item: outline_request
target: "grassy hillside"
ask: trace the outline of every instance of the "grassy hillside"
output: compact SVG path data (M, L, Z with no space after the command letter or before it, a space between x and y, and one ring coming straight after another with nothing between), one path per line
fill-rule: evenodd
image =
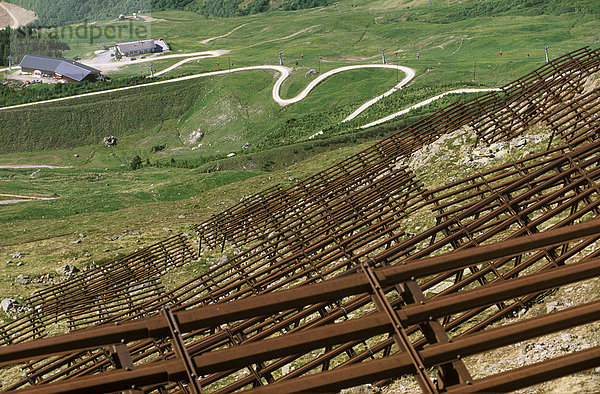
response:
M549 44L551 58L584 45L597 45L600 36L594 2L579 1L571 11L551 17L545 13L562 9L564 2L511 1L515 8L508 8L495 0L435 3L431 8L426 1L391 2L380 0L367 3L349 0L333 6L290 12L272 12L267 16L259 15L221 19L206 19L192 12L169 11L153 14L158 21L143 24L150 28L151 36L167 38L177 53L215 49L230 49L231 53L219 59L208 59L191 62L168 74L174 77L226 68L230 61L235 67L278 63L277 53L282 50L284 63L293 69L292 75L284 85L282 95L290 98L302 90L314 76L304 77L310 69L325 71L349 64L381 62L380 48L387 48L387 60L414 68L418 76L409 86L380 102L351 123L339 127L338 122L368 99L386 91L401 77L392 71L354 71L338 75L323 83L304 101L282 109L269 97L274 78L267 72L249 72L195 81L173 87L148 88L151 102L145 103L146 96L132 91L117 95L71 101L55 106L34 107L17 111L1 112L0 135L9 142L0 149L5 152L17 149L46 149L62 145L66 139L47 138L48 134L36 132L44 125L48 132L69 136L68 147L95 142L104 134L130 135L140 130L161 130L156 140L177 135L183 143L195 132L205 132L203 155L225 154L240 151L245 143L263 149L301 141L321 130L339 134L444 91L461 87L493 87L501 85L541 65L545 60L543 48ZM88 56L109 38L101 37L95 43L69 36L70 56ZM110 75L115 79L149 72L145 66L133 65ZM149 114L142 122L130 114L147 105ZM161 70L175 63L177 59L154 61L155 69ZM208 88L199 95L193 87L206 82ZM119 28L125 22L110 22L98 26ZM229 34L224 37L202 45L202 39ZM132 110L119 108L125 101ZM102 116L94 112L94 108L101 108ZM67 115L70 110L77 114L76 118Z
M162 90L147 88L136 89L125 95L110 93L104 96L96 96L78 100L67 105L60 103L43 105L34 109L27 108L11 110L1 114L3 121L0 127L3 142L0 152L14 152L69 147L100 143L103 137L111 135L124 136L155 127L159 124L171 119L180 117L202 91L202 81L191 85L178 84L167 86Z

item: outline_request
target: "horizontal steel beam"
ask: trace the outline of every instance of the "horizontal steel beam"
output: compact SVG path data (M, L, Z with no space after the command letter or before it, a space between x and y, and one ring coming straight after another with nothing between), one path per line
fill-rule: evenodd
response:
M464 384L450 387L447 392L454 393L481 392L507 392L530 386L575 373L584 371L595 367L600 366L600 345L592 348L570 354L519 368L477 380L468 385Z
M570 308L544 316L470 335L446 344L432 345L420 352L428 367L451 361L459 356L465 356L492 349L590 322L600 319L600 300L584 305ZM413 372L414 366L406 352L383 359L365 362L312 375L269 385L257 390L261 392L284 393L289 392L335 390L356 385L399 376ZM186 373L182 362L175 360L146 365L127 371L112 371L96 376L84 377L63 382L50 384L20 391L24 393L32 392L41 393L68 393L87 392L91 393L123 390L135 385L150 385L185 379Z
M180 328L185 332L197 329L214 327L224 323L300 307L330 299L334 300L351 295L370 291L370 286L364 275L351 275L346 277L336 278L319 283L262 295L223 304L215 304L176 313ZM374 271L380 283L384 286L389 286L416 278L467 267L497 258L509 256L578 239L600 233L600 220L595 219L588 222L504 241L495 244L458 251L443 255L377 269ZM93 348L106 345L143 339L168 336L169 330L163 317L157 316L117 325L99 327L50 338L17 344L0 348L0 366L50 355L64 354L69 351Z
M302 332L260 342L247 344L231 349L194 357L194 363L200 373L209 373L223 369L240 367L246 364L320 347L332 342L336 343L355 338L354 332L355 327L360 337L377 334L389 330L389 321L382 312L368 317L337 324L331 328L327 326L314 329L307 333ZM590 322L600 319L600 300L540 317L474 334L460 338L451 343L432 345L419 352L428 367L451 361L459 355L464 356L481 352ZM187 375L183 363L177 360L136 367L130 371L112 371L99 375L74 379L69 381L39 386L31 390L41 393L102 392L123 390L133 385L156 384L184 379ZM329 376L330 373L350 371L351 380L343 380L343 385L334 387L339 389L355 383L355 379L363 379L358 384L371 382L376 380L395 377L414 372L414 366L409 356L403 353L396 356L384 358L396 366L390 370L384 368L380 371L381 365L367 362L322 373L316 376ZM287 392L286 382L265 386L264 391L273 388L277 392ZM312 386L302 390L330 389L331 387ZM302 381L315 378L315 376L299 378L290 382ZM364 374L355 371L355 367L365 366L364 370L359 368ZM373 373L367 373L373 365L377 365ZM334 380L347 375L340 373ZM295 392L292 385L289 392ZM287 342L291 348L286 349ZM310 380L311 385L316 383Z
M391 330L390 320L380 313L376 313L361 318L302 331L256 342L252 342L221 350L203 353L193 359L199 371L206 373L243 367L250 364L269 360L346 342L371 337ZM465 311L481 305L492 305L498 301L528 294L579 281L600 274L600 258L588 262L575 264L507 281L497 285L491 285L476 289L438 298L423 305L413 304L404 307L397 312L403 324L408 325L427 320L430 316L437 317Z
M433 344L419 352L428 366L438 365L463 357L489 350L592 322L600 319L600 300L592 303L566 309L547 315L469 335L445 344ZM337 391L345 388L413 373L414 369L412 362L406 352L379 359L334 369L317 374L291 379L252 390L253 393L283 393Z

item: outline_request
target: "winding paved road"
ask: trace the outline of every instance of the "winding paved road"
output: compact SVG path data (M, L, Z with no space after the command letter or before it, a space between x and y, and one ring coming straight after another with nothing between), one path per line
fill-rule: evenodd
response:
M449 94L464 93L488 92L491 91L499 91L502 89L494 88L486 88L482 89L468 88L459 89L448 91L423 101L403 110L377 120L359 127L363 129L378 125L386 122L400 116L405 114L412 110L429 104Z
M307 87L295 97L290 99L283 99L280 95L281 86L291 73L291 69L287 67L274 65L253 66L236 68L229 70L222 70L198 74L145 84L89 93L66 97L16 105L0 108L0 111L5 111L11 109L21 108L50 103L72 100L78 98L94 96L107 94L146 87L173 83L183 81L244 71L259 70L275 71L280 74L272 90L272 99L282 106L286 106L300 101L307 97L310 92L319 84L331 76L342 72L367 68L378 68L395 69L402 70L407 76L391 90L382 95L370 100L354 112L350 117L354 117L361 113L380 99L392 93L396 90L407 84L415 75L415 71L407 67L385 64L368 64L364 65L345 66L327 72L319 76L309 83ZM164 70L160 73L176 68L175 65ZM185 62L193 60L193 59L186 59ZM179 66L184 62L178 62Z
M146 87L173 83L201 78L245 71L261 70L275 71L280 74L276 81L272 91L272 99L282 106L286 106L303 100L317 86L328 78L338 73L360 69L373 68L400 70L406 75L400 82L387 92L368 101L362 105L346 118L342 122L351 121L375 103L401 89L415 77L415 70L408 67L388 64L366 64L340 67L321 74L313 80L295 97L288 99L283 99L280 94L281 88L286 79L290 76L292 70L288 67L273 65L251 66L203 73L157 82L77 95L61 98L46 100L0 108L1 111L69 100L85 97L107 94ZM165 69L154 74L159 76L169 72L189 62L210 57L217 57L229 53L228 49L184 54L176 54L153 58L140 59L123 65L149 62L172 58L180 58L185 57L185 59ZM456 93L465 93L495 91L500 89L470 89L466 88L449 91L423 101L403 110L369 123L359 128L366 128L381 124L407 113L411 110L424 106L449 94ZM7 69L0 69L2 71Z

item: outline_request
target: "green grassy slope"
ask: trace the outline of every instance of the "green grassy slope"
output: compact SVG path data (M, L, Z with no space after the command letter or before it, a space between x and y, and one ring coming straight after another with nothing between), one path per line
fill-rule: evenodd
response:
M332 6L292 12L275 12L238 18L206 19L194 13L181 11L167 11L154 14L158 21L144 24L151 36L166 38L173 46L175 53L216 49L230 49L232 53L220 59L208 59L192 62L173 72L172 76L204 72L226 67L228 61L233 61L234 67L262 64L278 64L277 51L284 51L284 64L294 69L292 76L283 86L283 97L290 97L302 90L312 77L305 78L304 74L312 68L324 71L348 64L380 62L379 49L387 48L388 60L417 69L417 78L400 94L394 94L365 113L357 122L372 120L403 108L420 98L454 88L472 86L496 87L526 73L544 62L544 45L549 44L551 57L585 45L595 45L600 38L597 14L582 5L573 12L556 15L547 14L556 8L536 2L530 7L517 7L517 11L492 1L443 2L430 7L427 2L406 1L396 2L384 1L360 2L351 0L338 3L337 12ZM167 124L155 123L156 129L185 136L197 129L216 136L210 143L220 146L213 151L238 151L241 145L227 136L246 134L246 142L267 147L303 139L322 129L328 129L369 98L388 90L397 78L393 71L357 71L334 77L315 90L305 101L283 109L273 103L269 95L273 80L265 73L256 72L211 78L209 83L212 88L193 102L174 103L170 109L176 114L187 114L173 129ZM106 42L116 41L102 36L91 45L88 40L69 37L70 55L88 56ZM50 117L56 128L72 130L77 134L88 132L67 116ZM22 119L35 119L41 112L36 108L22 111L18 116L19 127L30 127ZM148 70L140 66L131 66L116 73L112 77L137 75ZM243 26L226 37L202 45L202 39L225 34L238 26ZM170 88L159 87L156 94L179 99ZM121 100L107 97L106 112L112 112ZM156 60L155 66L159 71L173 64L175 60ZM13 121L0 126L0 136L5 136L8 128L15 129ZM99 27L117 27L124 23L99 23ZM226 118L224 123L214 124L218 116ZM113 134L122 132L122 127L117 124ZM122 40L131 39L126 28ZM74 102L67 105L76 108L82 103ZM41 145L29 145L37 150Z

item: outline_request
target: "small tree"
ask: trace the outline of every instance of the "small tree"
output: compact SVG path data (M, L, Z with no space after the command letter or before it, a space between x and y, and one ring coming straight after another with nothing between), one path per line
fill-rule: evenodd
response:
M140 156L138 155L136 155L131 161L129 164L129 168L132 170L136 170L142 167L142 160Z

